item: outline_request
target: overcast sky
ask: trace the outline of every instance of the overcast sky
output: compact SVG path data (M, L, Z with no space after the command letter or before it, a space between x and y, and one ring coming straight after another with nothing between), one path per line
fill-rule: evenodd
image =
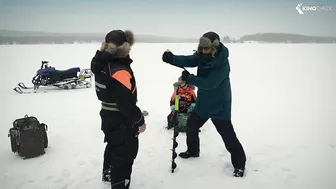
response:
M137 34L149 34L165 36L184 37L198 37L207 31L213 31L217 32L221 35L228 35L234 37L240 37L246 34L262 33L267 32L278 32L293 33L324 36L336 36L336 0L280 0L276 1L268 0L168 0L0 0L0 29L57 32L105 33L114 29L131 29ZM308 5L332 6L332 11L308 12L300 15L295 8L299 2Z

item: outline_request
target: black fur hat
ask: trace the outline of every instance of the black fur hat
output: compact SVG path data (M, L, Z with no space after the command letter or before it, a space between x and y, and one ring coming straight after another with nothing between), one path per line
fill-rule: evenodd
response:
M133 32L129 30L121 31L123 30L113 30L107 34L105 38L105 42L102 43L101 50L104 51L108 52L112 54L117 58L122 58L128 56L131 49L131 47L134 43L135 41Z

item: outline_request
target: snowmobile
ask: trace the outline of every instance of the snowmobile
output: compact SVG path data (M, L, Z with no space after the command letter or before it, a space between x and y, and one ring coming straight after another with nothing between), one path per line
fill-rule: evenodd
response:
M48 66L49 61L42 61L41 67L36 73L32 80L33 87L27 87L22 81L17 85L19 86L14 88L14 92L15 91L21 94L26 93L37 92L40 86L51 87L49 86L57 87L61 89L72 89L85 87L90 89L91 85L93 73L90 69L81 69L78 67L73 67L69 69L65 70L58 70L54 67ZM33 91L26 91L30 89L33 89Z

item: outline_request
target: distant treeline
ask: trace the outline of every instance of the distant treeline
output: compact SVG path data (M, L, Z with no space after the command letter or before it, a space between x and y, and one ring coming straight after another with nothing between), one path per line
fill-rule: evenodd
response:
M101 41L102 40L101 38L93 37L84 37L78 36L80 37L72 36L30 36L14 37L0 36L0 44L58 44L77 43L84 43Z
M243 43L250 42L271 43L336 43L336 37L327 37L315 36L311 36L296 34L276 33L260 33L256 34L250 35L245 35L237 40L229 38L231 37L225 36L223 39L224 42L229 43Z
M105 34L78 34L74 33L70 34L55 33L39 32L24 32L20 31L0 30L0 44L58 44L81 43L85 43L100 42L104 41ZM167 37L147 35L140 35L142 34L134 36L136 37L136 42L155 43L197 43L198 39L188 38L179 38Z
M82 43L103 42L105 35L103 34L67 34L57 33L35 32L9 31L11 30L0 30L0 44L65 44ZM336 37L332 37L310 36L297 34L275 33L257 33L259 34L246 35L238 39L233 39L228 36L224 36L221 40L225 43L248 43L252 42L267 43L336 43ZM147 35L136 35L136 41L146 43L197 43L199 39L195 38L180 38L166 37Z
M80 43L84 43L101 42L105 39L100 37L68 36L28 36L16 37L0 36L0 44L59 44ZM154 43L196 43L198 39L172 39L164 38L160 39L147 37L145 38L137 38L136 40L137 42Z

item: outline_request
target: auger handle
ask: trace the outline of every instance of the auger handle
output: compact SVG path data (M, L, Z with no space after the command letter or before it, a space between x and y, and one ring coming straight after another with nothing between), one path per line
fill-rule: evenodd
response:
M185 67L184 69L184 67L172 64L170 64L176 67L178 67L185 70L186 71L187 71ZM166 51L167 52L171 52L168 48Z

